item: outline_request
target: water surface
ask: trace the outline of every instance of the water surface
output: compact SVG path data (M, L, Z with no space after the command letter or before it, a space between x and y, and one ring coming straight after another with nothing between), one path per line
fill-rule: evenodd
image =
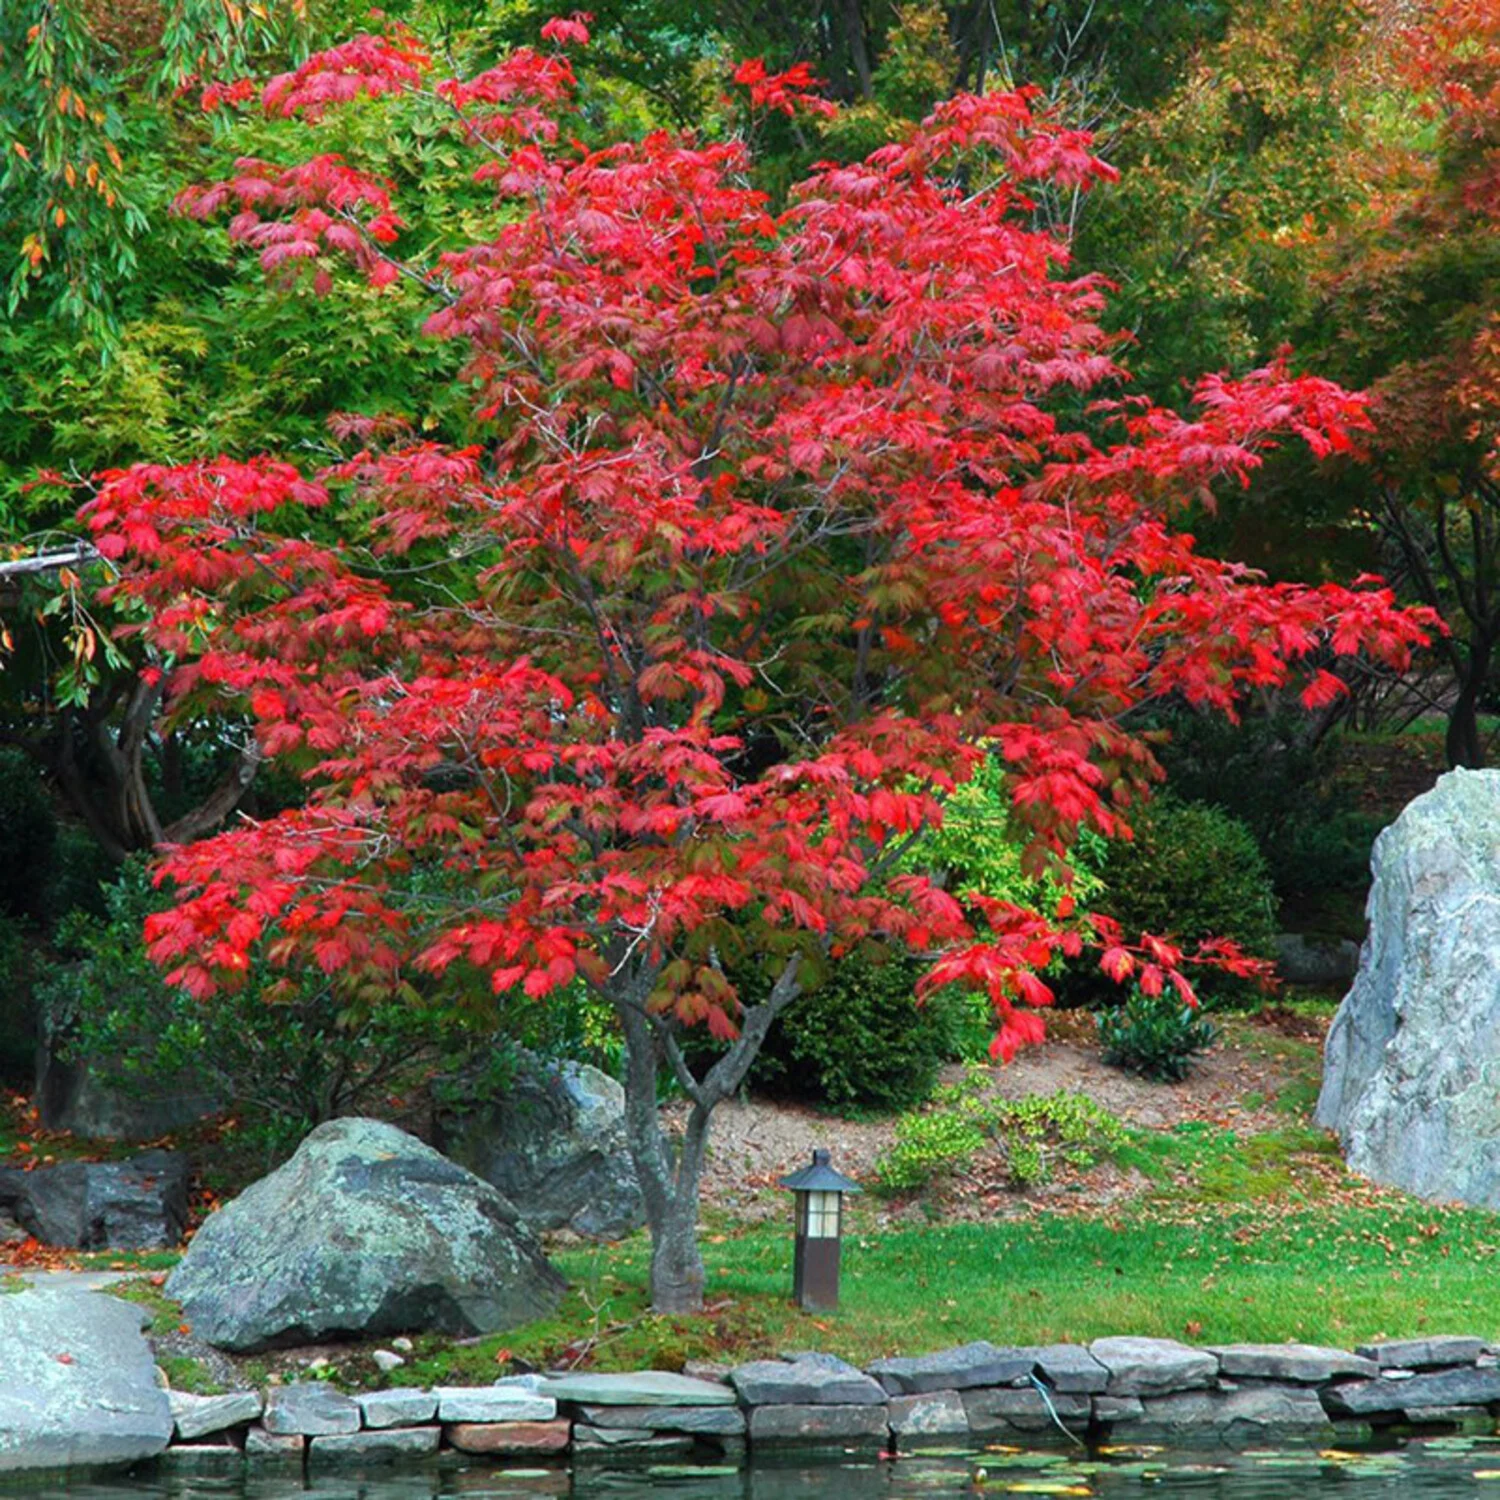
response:
M568 1469L430 1468L375 1476L249 1477L130 1476L114 1479L45 1482L0 1488L0 1496L25 1495L30 1500L544 1500L889 1500L1057 1495L1116 1500L1164 1492L1208 1500L1447 1500L1493 1495L1500 1500L1500 1436L1444 1436L1365 1451L1265 1450L1238 1454L1119 1448L1093 1454L1011 1450L925 1454L885 1462L867 1458L779 1464L762 1462L743 1469L689 1463Z

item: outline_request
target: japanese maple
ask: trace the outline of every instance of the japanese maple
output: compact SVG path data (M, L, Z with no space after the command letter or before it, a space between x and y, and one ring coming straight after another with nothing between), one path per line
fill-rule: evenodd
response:
M1269 444L1293 436L1322 454L1346 453L1367 423L1361 399L1278 363L1243 380L1205 379L1189 418L1139 402L1089 402L1121 376L1098 320L1106 288L1069 275L1067 247L1030 226L1028 186L1084 187L1109 174L1084 137L1037 119L1026 93L956 98L868 160L815 171L778 211L750 183L746 144L661 134L590 150L572 140L569 45L581 42L582 18L552 32L557 50L515 53L473 77L447 78L413 35L358 39L269 84L264 102L317 143L318 121L353 96L455 135L496 197L487 237L422 262L404 256L394 189L326 151L294 163L242 162L230 180L186 195L188 212L235 211L229 227L274 273L418 281L434 299L428 332L462 344L482 440L460 450L422 441L401 422L351 417L338 435L356 451L314 473L271 458L138 467L105 475L85 516L172 667L172 694L231 700L255 719L263 752L301 770L304 804L164 855L179 899L147 932L153 955L200 995L233 982L253 952L370 982L468 971L544 1005L583 984L613 1008L626 1044L627 1129L653 1236L652 1295L661 1310L701 1305L696 1202L713 1108L739 1088L770 1026L827 964L871 937L933 957L924 984L981 988L995 1006L997 1056L1041 1037L1048 960L1092 943L1115 978L1192 994L1174 944L1068 911L1029 910L937 884L912 863L951 790L997 756L1034 862L1063 861L1080 828L1118 836L1157 768L1134 723L1143 706L1169 695L1230 712L1243 690L1277 685L1316 650L1402 661L1422 627L1379 587L1280 586L1198 553L1172 512L1217 479L1245 482ZM807 111L809 76L739 72L765 108ZM690 1103L681 1139L663 1134L656 1089L665 1066ZM690 1066L682 1037L699 1025L727 1044L710 1067ZM1310 702L1339 687L1326 672L1310 681Z

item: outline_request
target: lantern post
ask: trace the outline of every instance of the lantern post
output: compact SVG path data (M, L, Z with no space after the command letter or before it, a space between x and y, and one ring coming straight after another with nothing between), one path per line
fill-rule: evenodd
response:
M843 1196L861 1191L859 1186L829 1166L829 1151L815 1149L811 1164L781 1180L779 1185L793 1192L795 1217L794 1298L805 1311L830 1311L838 1308Z

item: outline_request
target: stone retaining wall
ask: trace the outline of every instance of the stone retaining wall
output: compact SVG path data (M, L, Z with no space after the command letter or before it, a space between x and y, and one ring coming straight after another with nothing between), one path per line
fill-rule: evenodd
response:
M1463 1422L1500 1416L1500 1360L1484 1340L1451 1336L1388 1342L1348 1351L1291 1344L1191 1347L1171 1341L1123 1337L1077 1346L1005 1349L982 1341L922 1357L881 1359L862 1371L829 1354L799 1353L729 1369L701 1367L696 1372L508 1377L490 1386L387 1390L348 1396L316 1380L214 1397L169 1392L175 1431L157 1463L200 1472L229 1472L243 1465L317 1469L403 1462L449 1452L505 1463L570 1458L576 1463L681 1455L736 1462L748 1452L826 1448L901 1451L1003 1442L1164 1442L1189 1447L1344 1439L1372 1426Z

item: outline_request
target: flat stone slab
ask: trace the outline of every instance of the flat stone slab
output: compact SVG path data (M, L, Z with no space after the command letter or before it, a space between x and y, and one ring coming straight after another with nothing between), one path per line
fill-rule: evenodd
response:
M247 1459L239 1446L229 1441L213 1442L174 1443L156 1457L153 1468L154 1472L196 1476L223 1476L236 1474L244 1468Z
M438 1402L438 1419L444 1423L487 1423L517 1421L550 1421L557 1416L557 1400L553 1395L532 1393L523 1388L492 1386L478 1387L435 1387L433 1393Z
M1268 1379L1310 1384L1321 1384L1342 1377L1372 1378L1379 1373L1379 1365L1372 1359L1333 1348L1290 1343L1286 1344L1246 1344L1227 1346L1212 1346L1207 1350L1218 1359L1221 1373L1224 1377Z
M566 1418L545 1422L460 1423L445 1427L444 1432L450 1446L469 1454L502 1455L550 1454L564 1451L568 1448L573 1424Z
M1066 1343L1039 1347L1031 1351L1036 1372L1056 1391L1071 1394L1091 1394L1106 1392L1110 1372L1084 1348Z
M1268 1386L1230 1391L1193 1391L1143 1399L1143 1416L1136 1422L1120 1422L1112 1435L1116 1438L1146 1439L1190 1443L1208 1438L1228 1446L1244 1446L1280 1435L1305 1435L1329 1428L1330 1422L1316 1391L1306 1386Z
M733 1369L730 1378L742 1404L747 1406L788 1405L884 1406L887 1393L880 1383L856 1368L831 1356L789 1362L774 1360L756 1361Z
M313 1381L270 1387L262 1420L266 1431L276 1436L317 1436L349 1434L358 1431L361 1425L360 1409L354 1400L338 1391L329 1383Z
M689 1434L660 1433L647 1429L594 1428L578 1422L573 1429L573 1448L575 1453L594 1451L625 1452L641 1454L690 1452L696 1440Z
M352 1467L400 1462L437 1453L441 1430L435 1425L312 1437L308 1450L308 1464L315 1468Z
M961 1398L971 1431L976 1435L1009 1434L1014 1432L1039 1433L1058 1430L1054 1415L1071 1431L1087 1426L1092 1410L1090 1398L1083 1394L1051 1393L1047 1399L1033 1386L963 1391Z
M891 1395L910 1395L933 1391L1009 1385L1030 1375L1036 1362L1034 1350L1003 1348L984 1341L977 1341L919 1357L893 1357L873 1362L866 1371Z
M1096 1395L1092 1402L1094 1422L1105 1424L1139 1421L1145 1417L1145 1407L1141 1398L1130 1396L1119 1397L1106 1395Z
M1395 1414L1426 1407L1482 1406L1500 1402L1500 1366L1475 1367L1471 1366L1413 1375L1405 1379L1382 1378L1333 1386L1321 1392L1323 1403L1329 1414L1340 1417L1362 1417Z
M171 1389L168 1393L169 1405L174 1419L176 1439L186 1441L224 1431L229 1428L259 1419L264 1405L260 1392L247 1390L218 1395L200 1395Z
M758 1406L751 1411L749 1433L752 1444L799 1444L808 1445L885 1443L889 1432L885 1406L865 1404L836 1405L826 1404L777 1404Z
M697 1433L721 1436L743 1436L746 1431L745 1415L736 1407L717 1406L707 1407L613 1407L585 1405L579 1407L580 1419L597 1428L629 1428L646 1430Z
M893 1397L888 1407L888 1421L891 1429L898 1437L908 1441L924 1437L949 1437L968 1434L970 1430L963 1399L956 1390Z
M1215 1356L1171 1340L1135 1337L1112 1337L1097 1340L1089 1346L1089 1352L1109 1373L1107 1393L1113 1395L1161 1395L1210 1386L1217 1376L1219 1367Z
M247 1431L244 1452L247 1460L265 1466L301 1467L307 1441L301 1434L278 1434L267 1432L263 1426L253 1426Z
M101 1293L29 1290L0 1296L0 1471L122 1465L154 1457L167 1447L174 1425L167 1393L157 1385L155 1362L141 1331L142 1309Z
M421 1425L433 1421L437 1416L438 1398L433 1391L414 1389L392 1389L383 1391L362 1393L354 1398L359 1406L365 1429L378 1429Z
M1373 1362L1382 1370L1397 1368L1416 1370L1436 1369L1474 1364L1486 1350L1486 1341L1477 1338L1456 1336L1437 1336L1428 1338L1386 1341L1358 1346L1356 1354Z
M642 1371L617 1374L575 1374L548 1377L536 1383L537 1389L559 1401L593 1405L690 1406L736 1405L736 1392L727 1385L669 1372Z

